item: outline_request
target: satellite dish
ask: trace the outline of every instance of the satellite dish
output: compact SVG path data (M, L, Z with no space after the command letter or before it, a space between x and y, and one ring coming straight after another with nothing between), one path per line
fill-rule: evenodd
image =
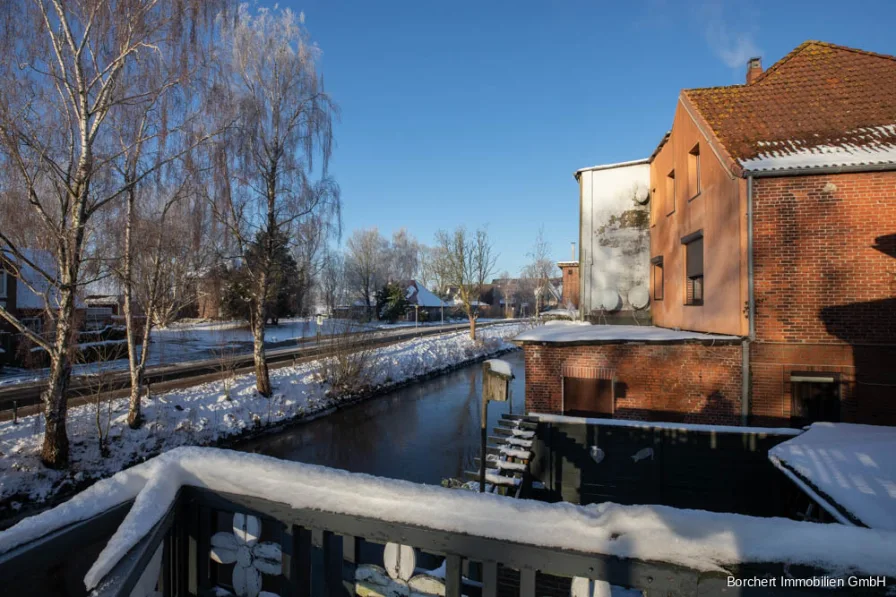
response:
M609 312L617 311L621 306L620 296L616 290L608 289L602 291L600 295L601 299L601 307L605 310Z
M640 285L630 289L628 296L628 300L632 307L637 310L643 309L649 305L649 290L644 286Z
M644 205L648 202L649 198L649 190L647 186L642 183L636 183L633 196L635 202L640 205Z

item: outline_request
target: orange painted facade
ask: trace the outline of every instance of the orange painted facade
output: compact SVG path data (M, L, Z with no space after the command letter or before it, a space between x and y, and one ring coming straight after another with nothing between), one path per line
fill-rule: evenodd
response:
M744 336L749 332L746 308L748 298L746 248L746 184L744 179L732 175L720 160L718 151L710 142L683 102L678 102L670 136L655 155L650 166L651 194L650 219L650 235L652 266L651 283L651 305L654 324L663 327ZM702 233L704 274L702 305L687 303L685 246L681 239ZM662 261L662 275L655 271L660 257Z

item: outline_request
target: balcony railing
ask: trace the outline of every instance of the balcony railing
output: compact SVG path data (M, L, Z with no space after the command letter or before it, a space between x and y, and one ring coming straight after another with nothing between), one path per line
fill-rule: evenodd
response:
M15 585L16 578L38 571L89 543L113 535L84 580L95 596L112 597L238 595L286 596L335 595L559 596L599 594L588 583L598 582L633 589L645 595L733 595L728 577L824 577L831 572L810 566L774 562L690 567L676 563L619 556L651 541L688 541L695 529L676 529L673 521L658 534L640 536L637 528L598 541L604 530L595 509L563 504L547 504L355 475L259 456L196 448L175 450L112 479L98 483L73 501L0 534L0 576L7 587ZM824 594L884 594L885 588L860 589L845 587ZM812 594L798 589L774 594ZM867 529L846 529L849 533L872 532Z

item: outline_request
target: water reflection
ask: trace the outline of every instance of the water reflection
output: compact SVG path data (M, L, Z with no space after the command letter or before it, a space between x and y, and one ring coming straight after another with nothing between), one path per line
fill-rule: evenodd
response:
M444 477L461 477L463 470L474 470L474 458L478 456L481 385L481 363L476 364L336 412L326 417L296 427L279 434L248 442L241 449L282 458L423 483L438 484ZM495 426L501 414L509 411L522 413L524 403L524 368L522 352L518 351L503 356L512 366L516 377L512 384L512 403L492 403L489 407L489 429Z

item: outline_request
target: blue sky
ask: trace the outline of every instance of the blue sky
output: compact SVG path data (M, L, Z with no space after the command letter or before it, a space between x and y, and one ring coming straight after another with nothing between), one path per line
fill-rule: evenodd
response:
M357 228L376 226L386 235L403 226L427 244L438 229L487 224L500 257L497 269L518 273L542 223L556 259L569 259L569 242L578 239L577 186L571 174L580 167L647 157L670 126L679 89L743 82L746 58L760 54L766 67L806 39L817 39L896 55L896 1L847 2L822 0L730 2L695 0L556 2L480 2L299 0L280 3L304 12L311 35L323 50L322 67L327 87L342 109L331 170L342 188L345 237Z

